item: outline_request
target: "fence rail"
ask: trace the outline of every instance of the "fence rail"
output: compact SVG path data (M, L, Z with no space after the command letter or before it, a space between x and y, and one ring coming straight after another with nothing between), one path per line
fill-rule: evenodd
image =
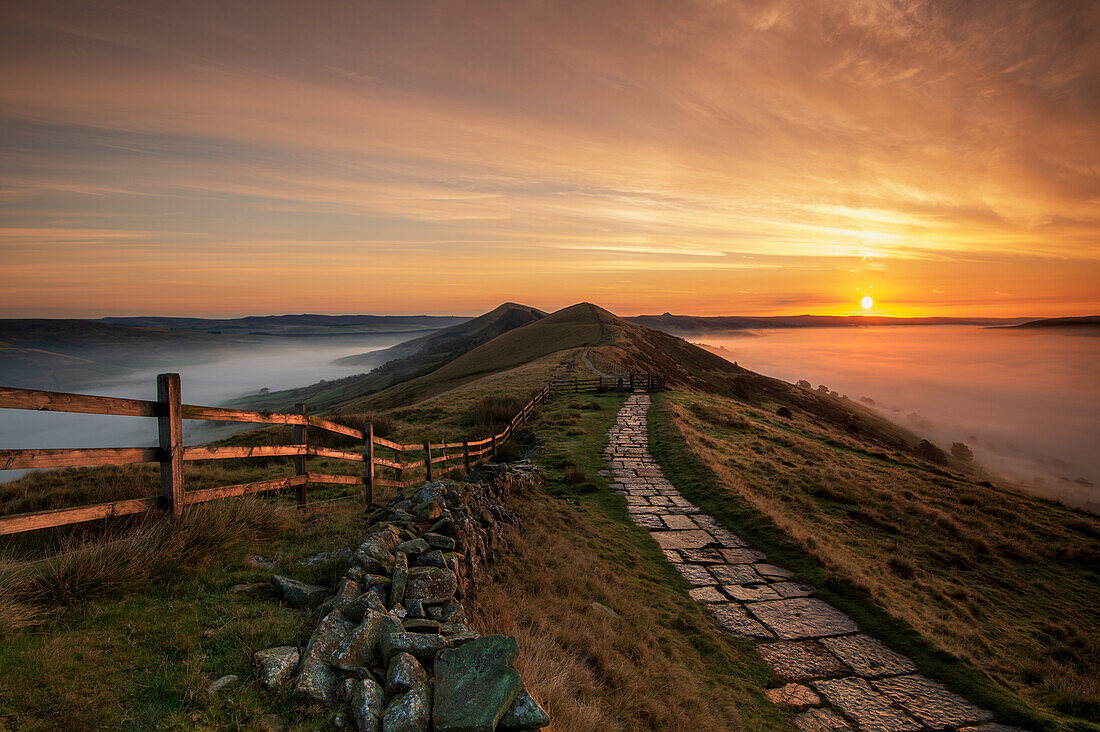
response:
M299 506L305 506L308 484L362 485L364 501L372 504L375 487L402 488L460 466L467 471L484 460L497 457L500 448L552 393L664 388L663 378L656 374L632 374L611 380L605 377L552 381L536 392L500 433L482 438L448 442L403 444L374 435L372 423L366 423L362 430L306 414L306 405L300 403L296 413L273 413L182 404L179 374L162 374L157 377L158 400L152 401L0 387L0 408L157 418L159 447L43 449L0 449L0 470L160 463L160 495L0 517L0 536L112 517L159 511L179 516L187 505L295 487ZM295 474L284 478L188 491L184 490L183 463L192 461L290 456L295 462ZM291 425L294 429L291 444L270 446L183 446L182 420ZM309 429L331 432L363 441L363 449L355 452L310 444ZM361 475L308 472L307 458L329 458L364 464ZM393 472L391 478L375 474L380 469Z

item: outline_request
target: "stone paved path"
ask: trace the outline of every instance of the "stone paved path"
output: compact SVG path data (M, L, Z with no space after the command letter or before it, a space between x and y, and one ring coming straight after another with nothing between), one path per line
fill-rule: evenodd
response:
M858 730L866 732L907 732L913 730L980 730L984 732L1008 732L1011 728L991 723L991 715L917 672L912 660L893 652L861 631L855 622L814 595L814 588L799 581L791 572L767 562L766 557L679 495L648 451L647 415L651 400L647 394L631 394L612 429L606 455L617 491L625 495L632 521L648 529L667 557L693 587L691 597L705 606L730 633L753 639L763 660L788 684L766 692L773 702L798 708L796 723L803 732Z

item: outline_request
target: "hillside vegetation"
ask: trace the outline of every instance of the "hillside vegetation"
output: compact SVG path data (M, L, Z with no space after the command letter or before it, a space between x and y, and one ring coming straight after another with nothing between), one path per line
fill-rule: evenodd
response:
M297 403L306 403L313 409L327 410L433 372L499 336L545 317L543 311L512 303L506 303L481 316L383 350L340 359L345 364L377 366L367 373L330 381L322 381L309 386L255 395L235 400L232 406L273 411L291 411Z
M340 575L342 560L299 565L309 555L354 544L363 530L357 505L330 504L300 512L282 509L292 497L268 495L257 500L208 503L187 534L117 520L105 537L98 522L68 540L56 535L5 540L0 555L4 644L0 644L0 718L20 729L95 728L265 728L274 713L303 730L332 728L332 718L297 706L289 696L260 692L250 658L253 651L308 634L309 617L279 607L263 587L272 570L325 585ZM687 594L689 587L642 530L629 523L625 503L599 474L608 430L622 401L622 395L555 396L510 448L532 449L547 478L543 489L516 499L526 527L494 568L495 580L468 601L471 623L481 631L516 634L520 642L519 667L530 691L550 711L559 729L586 731L653 729L789 730L789 714L763 697L769 674L748 644L729 637ZM551 377L567 375L585 350L617 337L594 308L580 305L510 332L471 362L460 359L435 373L338 407L333 418L353 425L369 418L400 439L466 434L490 424L502 401L524 397ZM155 492L155 465L35 473L0 487L0 513ZM188 488L274 477L292 472L289 458L188 464ZM286 442L289 430L275 427L235 435L230 442L250 445ZM73 552L66 560L16 567L6 564L60 548ZM237 673L243 682L226 693L211 695L205 689L215 677ZM311 488L310 499L355 494L342 488ZM318 468L334 473L349 469L317 459ZM274 570L256 566L252 553L273 561ZM178 559L166 547L187 547ZM401 407L380 410L379 403L402 403Z

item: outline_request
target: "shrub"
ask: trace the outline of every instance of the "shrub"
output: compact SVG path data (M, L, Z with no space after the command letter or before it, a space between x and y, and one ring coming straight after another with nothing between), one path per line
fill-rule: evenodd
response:
M569 464L565 466L564 477L564 482L571 485L579 484L585 482L587 479L586 472L575 464Z
M947 462L947 454L941 449L927 440L921 440L914 449L914 454L919 458L938 465L945 465Z
M905 559L895 556L888 559L888 565L891 571L898 576L904 579L912 579L915 575L915 571L911 563Z
M954 442L951 447L951 454L958 459L967 462L971 462L973 459L973 454L970 448L965 443L959 442Z
M523 407L525 402L516 396L487 396L476 402L467 413L466 423L480 433L496 433L502 430L515 416Z
M793 414L789 408L785 406L780 406L776 411L776 415L782 418L789 419L793 418Z

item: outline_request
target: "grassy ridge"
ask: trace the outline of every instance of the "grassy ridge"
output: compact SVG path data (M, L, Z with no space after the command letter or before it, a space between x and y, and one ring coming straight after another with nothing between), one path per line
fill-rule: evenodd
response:
M1100 524L1080 512L989 488L901 456L860 448L858 441L829 437L805 415L789 420L776 417L773 409L724 398L680 393L660 395L651 416L651 450L684 495L819 589L821 596L961 694L993 710L1000 720L1036 729L1096 730L1097 698L1097 617L1093 609L1100 600L1095 558L1100 555Z
M478 589L473 602L474 621L481 629L517 635L521 651L518 665L526 682L550 713L556 728L578 732L647 729L674 730L791 730L788 713L767 701L763 694L769 672L746 642L730 637L687 595L690 586L671 566L647 532L630 522L624 498L613 493L599 472L606 467L602 458L608 431L624 399L622 395L585 395L576 399L564 396L552 400L531 426L538 439L537 461L545 476L543 489L519 498L513 506L524 516L525 530L494 568L494 582ZM614 610L617 618L591 604L595 602Z

